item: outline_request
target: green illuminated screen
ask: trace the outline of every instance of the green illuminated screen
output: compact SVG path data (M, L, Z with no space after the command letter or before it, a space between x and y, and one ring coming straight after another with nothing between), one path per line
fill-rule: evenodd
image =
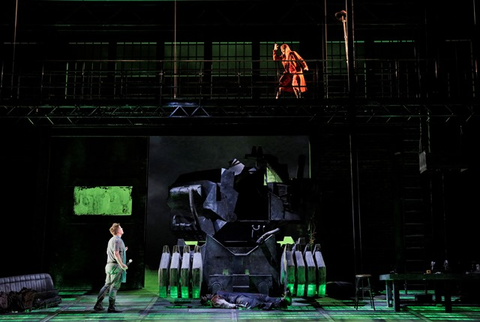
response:
M74 189L74 215L95 215L118 216L125 216L132 215L132 186L106 186L88 187L76 186Z

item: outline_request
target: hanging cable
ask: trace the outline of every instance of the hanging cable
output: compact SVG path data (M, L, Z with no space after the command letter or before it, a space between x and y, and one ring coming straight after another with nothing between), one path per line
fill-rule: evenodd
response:
M13 41L12 52L12 66L11 81L11 85L12 93L10 94L13 94L14 76L15 68L16 48L17 29L18 19L18 4L19 0L16 0L15 10L14 29Z
M173 49L174 69L174 99L178 98L177 97L177 1L175 0L174 3L174 45Z
M349 61L348 56L348 32L346 23L347 21L347 14L345 10L341 10L340 12L335 13L335 18L341 22L342 22L344 35L345 48L346 58L347 68L348 66Z

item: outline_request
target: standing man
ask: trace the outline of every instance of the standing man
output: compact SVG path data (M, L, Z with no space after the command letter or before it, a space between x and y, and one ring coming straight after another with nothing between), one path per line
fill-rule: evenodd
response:
M126 271L128 267L126 264L126 252L128 248L125 245L122 239L124 232L123 228L121 227L119 223L113 223L109 230L113 237L111 237L108 243L106 252L107 256L107 262L105 268L106 277L105 284L101 289L98 295L97 301L94 307L94 311L103 311L102 302L108 292L109 303L108 312L111 313L116 313L121 312L116 309L115 304L117 291L120 289L121 283L126 283Z

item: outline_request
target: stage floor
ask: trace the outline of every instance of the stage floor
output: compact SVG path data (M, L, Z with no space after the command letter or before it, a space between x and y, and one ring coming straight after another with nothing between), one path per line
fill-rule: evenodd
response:
M448 321L480 321L480 304L465 305L458 302L456 297L452 297L453 305L453 312L447 314L443 305L432 303L425 305L415 301L415 294L424 294L424 291L409 291L407 295L401 292L400 299L407 305L402 305L400 312L394 312L393 308L387 306L386 299L384 292L375 296L375 310L373 310L368 301L362 301L358 310L355 309L353 299L340 300L328 297L307 299L301 298L293 298L293 304L286 309L269 311L238 309L217 309L201 305L199 299L184 299L162 298L158 297L157 273L153 271L146 271L145 288L141 290L119 290L117 298L117 308L123 313L94 312L93 307L96 301L96 293L83 291L60 291L62 301L59 306L22 313L8 313L0 314L0 321L70 322L89 321L163 321L189 322L214 321L218 322L227 321L266 321L270 322L287 321L340 321L344 322L373 321L433 321L437 322ZM104 300L104 306L107 306L107 300Z
M356 311L352 300L339 300L327 297L312 299L294 298L292 305L287 309L270 311L238 309L218 309L202 306L198 299L171 299L159 298L156 293L145 289L132 291L119 291L117 301L117 307L123 313L96 312L92 309L96 300L96 295L83 292L61 292L62 302L58 307L34 310L30 312L0 314L0 321L95 321L174 321L183 322L192 321L196 322L205 321L315 321L323 320L332 321L460 321L480 321L480 307L474 305L468 306L463 306L454 302L452 313L445 313L443 305L411 305L403 307L401 312L394 312L393 308L387 307L384 294L375 297L375 311L366 300Z

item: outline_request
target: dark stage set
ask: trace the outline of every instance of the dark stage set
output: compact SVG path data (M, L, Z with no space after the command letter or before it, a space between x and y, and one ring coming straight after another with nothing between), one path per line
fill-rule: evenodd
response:
M48 272L63 301L57 305L16 313L0 313L0 320L31 321L102 320L216 320L220 321L293 320L367 321L371 320L480 321L480 245L478 241L477 202L480 197L480 158L476 149L480 138L478 57L480 51L478 19L479 7L475 0L461 0L447 6L423 1L310 1L82 0L2 0L0 6L0 162L3 186L0 279ZM116 315L93 312L97 291L104 283L105 249L113 222L121 223L131 263L126 280L118 294L118 306L123 312ZM200 305L199 295L224 289L281 296L287 286L293 290L293 305L277 311L216 309ZM171 271L178 250L188 254L177 263L201 264L186 277L193 285L184 294L171 276L181 270ZM303 67L298 79L306 79L297 92L288 87L277 97L284 66ZM272 58L273 45L287 44L307 64ZM368 273L370 285L359 303L358 277ZM168 286L163 285L162 261L168 257ZM303 284L301 272L315 280Z

